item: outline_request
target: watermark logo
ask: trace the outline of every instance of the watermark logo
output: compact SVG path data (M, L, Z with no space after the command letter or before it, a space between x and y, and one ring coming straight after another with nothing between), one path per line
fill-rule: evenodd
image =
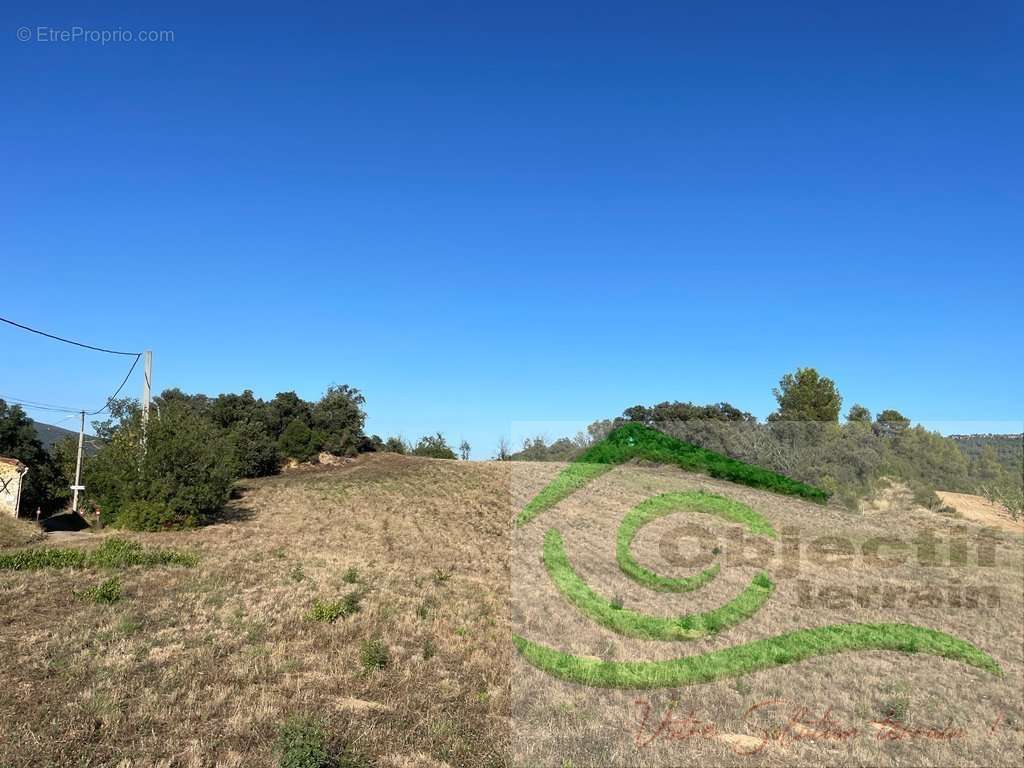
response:
M16 40L26 43L56 43L106 45L132 43L174 43L176 39L174 30L134 30L122 28L92 28L74 25L69 27L31 26L22 26L16 29Z
M952 610L986 616L1000 608L1003 594L992 579L1001 564L1000 539L953 525L884 526L830 503L830 492L761 467L698 448L643 424L629 423L611 431L543 483L512 467L515 528L512 579L513 643L517 657L543 674L514 679L513 714L518 732L516 754L539 765L568 748L583 756L615 752L624 764L631 748L608 725L637 718L626 707L640 690L650 691L632 749L670 749L672 741L706 738L739 745L737 754L756 754L770 744L815 740L807 732L843 740L871 731L879 742L920 739L939 741L966 738L963 728L942 724L910 727L899 710L865 709L868 729L833 726L831 710L816 720L810 708L782 729L794 736L775 738L778 724L769 724L761 738L718 730L714 716L656 717L655 709L684 689L694 701L702 701L702 686L723 682L734 692L750 691L755 672L793 668L795 690L800 691L798 663L818 661L811 669L847 674L852 666L872 663L886 654L915 655L958 665L989 685L999 685L1004 670L985 640L976 644L941 619ZM689 470L683 491L671 465ZM731 729L749 730L749 722L740 717ZM658 561L670 564L671 572L649 566ZM644 758L659 764L661 753ZM572 733L592 733L589 741ZM678 758L666 753L665 765Z

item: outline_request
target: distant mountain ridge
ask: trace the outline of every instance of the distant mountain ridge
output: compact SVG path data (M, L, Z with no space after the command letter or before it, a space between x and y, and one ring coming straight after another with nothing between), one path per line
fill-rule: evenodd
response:
M78 432L53 425L33 421L33 426L40 441L47 450L67 436L77 441ZM94 436L87 433L84 440L84 451L90 455L98 451L102 442Z

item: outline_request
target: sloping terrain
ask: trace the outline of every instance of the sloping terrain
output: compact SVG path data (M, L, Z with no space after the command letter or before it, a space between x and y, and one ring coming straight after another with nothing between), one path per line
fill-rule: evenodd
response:
M1024 654L1020 624L1024 552L1019 537L997 534L994 566L978 564L971 524L930 515L862 518L837 509L669 468L619 464L512 535L514 517L567 465L443 461L373 454L345 466L305 470L243 484L224 521L197 531L126 535L132 542L198 554L195 567L132 567L117 571L122 597L110 603L92 599L112 573L88 568L0 572L0 727L0 766L273 766L279 727L295 715L316 717L352 766L504 766L518 757L528 764L556 764L597 747L620 764L855 765L1013 765L1022 749ZM561 596L541 561L546 527L559 526L567 559L585 582L615 605L661 617L708 610L740 593L758 568L727 561L714 581L698 593L650 593L616 569L616 529L629 509L653 493L693 491L722 495L753 509L785 537L796 528L805 547L798 563L791 552L768 564L775 594L719 633L679 644L619 636L594 623ZM549 677L520 657L511 641L512 631L583 656L618 660L667 658L835 621L892 621L896 617L952 633L991 654L1003 670L1002 678L948 659L876 651L812 659L734 679L670 691L595 691ZM861 726L890 708L916 725L964 724L965 739L811 740L774 744L752 757L734 754L735 744L757 743L763 725L744 717L745 709L767 698L784 698ZM952 553L955 566L824 565L811 559L806 546L819 535L844 535L859 547L870 537L933 530L941 540L961 528L970 546ZM677 533L680 515L668 515L640 528L630 546L639 566L665 576L689 576L678 557L695 554ZM639 699L659 718L673 697L717 725L715 738L658 739L643 747ZM912 604L914 589L996 585L999 605L952 609L948 601ZM888 585L898 589L893 605L832 600L822 589ZM113 532L67 535L45 546L95 548ZM710 528L723 531L721 546L729 555L728 520L709 519Z
M965 519L981 524L1024 535L1024 518L1015 521L1003 507L981 496L976 495L943 491L937 491L938 495L943 504L953 508Z

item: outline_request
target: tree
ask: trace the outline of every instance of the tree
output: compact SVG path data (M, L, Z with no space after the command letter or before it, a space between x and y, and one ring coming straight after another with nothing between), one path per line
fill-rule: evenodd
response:
M742 411L726 402L698 406L691 402L667 401L650 407L639 405L626 409L618 421L629 421L638 422L654 427L666 423L709 420L735 422L753 422L757 419L750 413Z
M471 448L470 444L465 439L461 441L459 448L461 460L468 460L470 456Z
M787 373L780 380L779 387L772 390L779 404L778 410L769 416L769 421L818 422L838 422L842 399L833 380L822 376L813 368L799 368L793 373Z
M60 470L39 440L32 422L19 405L10 406L0 398L0 455L19 460L30 469L22 483L20 510L34 512L39 506L47 513L58 508L68 497L67 485Z
M282 433L278 441L278 448L283 456L303 462L309 460L317 451L317 447L314 443L314 436L312 431L306 423L297 417L288 424Z
M846 416L847 422L854 423L859 423L870 424L872 419L870 411L862 405L858 404L854 404L849 410Z
M495 460L500 461L508 461L511 457L511 452L508 440L504 437L500 437L496 453Z
M452 449L447 443L442 433L439 432L432 436L423 436L412 451L412 455L441 459L455 459L456 455Z
M873 428L876 433L883 436L893 436L898 435L906 430L910 425L910 419L901 414L899 411L892 409L886 409L879 413L874 423Z
M246 419L238 422L227 431L228 441L233 449L237 474L241 477L260 477L277 473L280 467L281 455L277 444L270 435L264 424L260 421Z
M392 436L385 441L383 449L385 451L399 454L403 454L407 453L408 449L404 441L400 437Z
M310 426L319 433L322 449L336 455L354 455L358 450L363 433L365 414L360 407L365 403L365 398L358 390L347 385L331 385L323 396L312 408Z
M136 403L121 412L122 416L109 440L89 463L87 478L88 499L99 502L107 521L122 527L148 530L191 526L218 512L228 497L236 469L232 448L221 430L180 400L162 402L159 410L152 413L144 430L140 410Z
M294 391L276 393L273 400L266 404L265 415L267 430L275 439L279 439L290 424L297 419L303 421L307 426L311 426L311 404L301 399Z

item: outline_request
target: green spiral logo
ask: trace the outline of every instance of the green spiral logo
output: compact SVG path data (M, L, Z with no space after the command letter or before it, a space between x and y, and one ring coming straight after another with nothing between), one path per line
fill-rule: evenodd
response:
M928 654L953 659L1001 676L1001 666L989 655L969 642L937 630L906 623L846 623L800 629L714 651L658 661L612 661L576 656L513 634L514 646L527 662L551 676L587 686L634 689L675 687L712 682L839 652L876 651ZM570 465L529 502L515 520L518 527L527 524L619 463L635 458L673 464L751 486L802 497L822 504L827 497L819 489L681 442L639 424L620 427ZM546 572L562 597L590 620L619 635L652 641L685 642L722 633L754 616L771 597L776 587L767 572L757 572L743 591L713 610L667 618L630 610L592 589L578 573L567 555L561 531L551 526L544 538L542 558ZM685 578L667 578L642 566L632 554L632 542L642 527L659 518L678 513L710 515L743 526L750 535L778 538L770 521L743 503L701 490L653 495L631 509L618 525L615 557L620 571L631 580L653 591L683 593L696 591L713 581L721 570L718 563Z

